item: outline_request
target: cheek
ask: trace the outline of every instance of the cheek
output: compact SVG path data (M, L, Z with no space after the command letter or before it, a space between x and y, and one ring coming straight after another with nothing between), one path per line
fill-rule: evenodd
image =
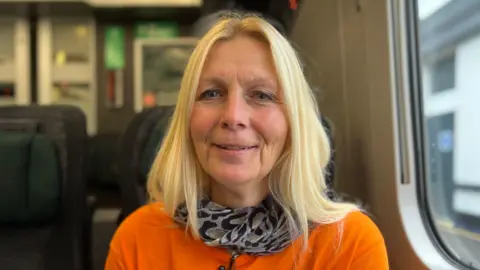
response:
M276 155L278 155L283 151L285 144L287 136L287 130L288 132L287 126L286 124L280 125L280 124L270 129L271 134L270 138L272 145L273 149L272 149Z
M270 113L263 116L258 117L256 123L257 129L260 133L263 138L269 146L275 148L271 151L277 152L282 151L287 137L288 131L288 123L285 114L279 109L276 113Z
M208 112L206 112L200 108L196 108L194 107L192 111L192 113L190 123L190 132L191 136L194 141L204 141L207 136L213 125L211 114L209 118L209 116Z

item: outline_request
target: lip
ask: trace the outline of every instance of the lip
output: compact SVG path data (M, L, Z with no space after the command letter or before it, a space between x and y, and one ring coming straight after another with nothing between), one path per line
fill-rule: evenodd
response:
M245 151L253 150L258 148L258 145L237 144L225 143L212 143L212 146L217 149L227 152L235 153L247 152Z

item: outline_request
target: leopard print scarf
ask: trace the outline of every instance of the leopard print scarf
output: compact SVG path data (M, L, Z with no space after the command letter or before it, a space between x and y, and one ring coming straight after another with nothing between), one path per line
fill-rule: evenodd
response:
M280 252L291 244L300 234L297 226L292 229L287 217L282 208L269 196L257 206L234 209L222 206L215 203L208 199L199 200L197 213L199 222L199 234L204 243L210 246L222 247L227 249L234 253L260 256ZM180 224L187 225L188 219L188 210L185 204L180 204L175 213L174 218Z

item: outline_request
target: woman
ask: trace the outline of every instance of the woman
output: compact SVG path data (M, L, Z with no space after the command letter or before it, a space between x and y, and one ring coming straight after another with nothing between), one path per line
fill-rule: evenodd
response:
M383 237L374 223L354 205L332 201L327 198L323 171L329 159L330 151L326 134L320 122L314 97L302 73L301 65L288 41L267 22L257 17L236 15L221 20L211 28L199 42L187 65L172 122L152 167L148 181L148 189L152 202L136 211L121 224L112 241L105 269L250 269L389 269Z

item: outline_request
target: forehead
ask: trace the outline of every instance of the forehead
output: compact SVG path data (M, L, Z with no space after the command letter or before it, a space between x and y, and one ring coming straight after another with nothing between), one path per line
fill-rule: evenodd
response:
M244 78L259 79L263 78L269 80L276 79L276 73L274 64L270 49L268 44L256 38L243 35L230 40L222 41L217 42L211 49L208 55L202 71L202 78L209 77L229 77L235 75Z

